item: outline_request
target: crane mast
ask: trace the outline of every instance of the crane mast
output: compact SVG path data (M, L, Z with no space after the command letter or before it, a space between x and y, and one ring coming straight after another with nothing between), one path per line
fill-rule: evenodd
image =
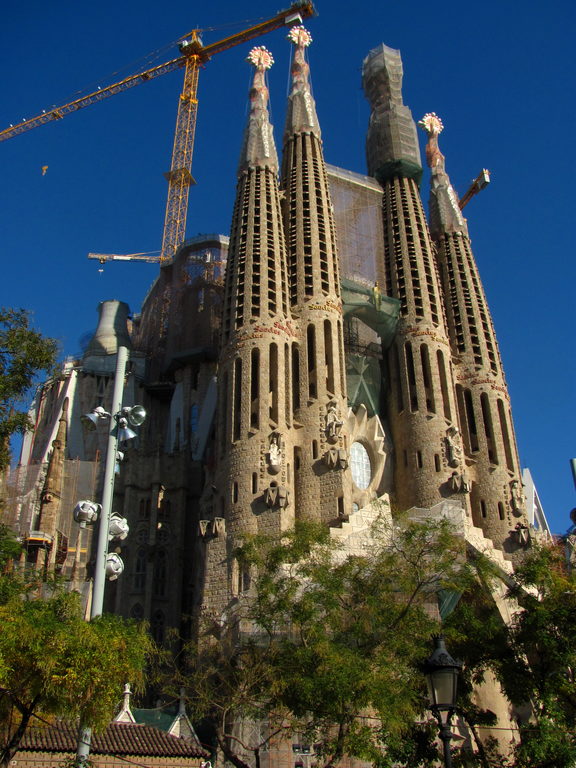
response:
M199 53L192 53L186 60L184 83L179 102L170 171L166 175L168 182L168 193L160 258L161 263L168 261L173 257L176 250L185 238L189 193L190 186L195 183L191 173L198 103L197 94L200 59Z
M199 30L193 30L188 39L182 39L180 43L181 56L165 63L128 77L119 82L98 90L64 105L46 110L41 114L0 131L0 142L52 121L61 119L66 115L178 68L184 68L184 82L179 101L170 171L165 175L169 183L162 244L159 260L161 264L169 262L173 257L176 250L185 238L189 193L190 186L195 183L192 174L192 164L198 104L197 96L199 68L214 55L286 25L291 26L316 13L312 0L298 0L287 9L278 13L274 17L214 43L204 46L198 34Z

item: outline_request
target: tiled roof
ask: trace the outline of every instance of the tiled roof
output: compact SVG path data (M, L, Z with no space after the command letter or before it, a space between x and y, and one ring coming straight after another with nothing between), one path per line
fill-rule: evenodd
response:
M146 725L119 723L110 723L103 732L93 734L92 739L91 752L95 754L152 756L167 757L191 757L206 758L210 756L196 743L172 736L156 728ZM58 722L48 726L28 728L23 738L19 751L72 752L76 751L78 732L76 727L65 723Z

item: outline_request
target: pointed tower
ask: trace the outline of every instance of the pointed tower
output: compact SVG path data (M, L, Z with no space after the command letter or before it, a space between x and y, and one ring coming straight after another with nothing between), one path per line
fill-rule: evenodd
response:
M305 27L293 27L288 36L294 46L291 91L289 97L284 139L281 184L284 195L284 223L287 246L291 308L300 330L300 341L292 346L292 402L295 420L300 430L294 457L297 514L328 522L340 519L351 512L351 480L347 470L350 446L345 424L347 406L342 321L342 306L334 221L318 120L309 82L309 69L304 52L312 40Z
M41 496L38 528L42 533L52 539L52 547L46 551L46 557L45 566L47 570L53 569L57 559L60 547L58 527L61 510L61 503L64 474L64 462L66 455L68 420L68 411L69 401L67 396L64 400L56 436L52 443L52 450L49 461L43 489Z
M205 597L205 607L218 611L226 604L222 597L222 562L229 563L228 598L249 587L249 576L240 572L231 555L244 533L276 533L293 525L294 517L292 406L290 395L290 350L296 339L290 316L285 246L277 178L278 162L268 111L268 92L265 81L266 70L274 63L271 54L263 47L253 48L248 58L255 70L250 96L251 106L240 159L226 275L218 389L218 425L214 483L203 499L204 520L200 520L200 533L208 544Z
M399 52L382 45L370 52L363 64L363 86L372 109L367 139L368 172L379 181L383 189L383 202L385 294L401 300L401 308L397 334L387 356L389 418L395 450L395 497L398 508L429 507L450 496L459 498L467 505L467 478L463 460L452 374L450 349L432 243L427 226L418 187L422 171L415 124L408 108L402 102L402 64Z
M426 155L431 171L430 212L430 231L437 248L437 257L445 299L447 321L453 356L460 427L463 437L466 462L470 467L472 516L475 525L482 528L498 547L510 552L518 546L518 536L510 537L510 532L526 523L521 477L507 388L493 325L471 246L467 225L458 204L458 199L445 169L445 159L438 146L438 137L443 128L442 121L433 113L429 113L419 122L428 135Z

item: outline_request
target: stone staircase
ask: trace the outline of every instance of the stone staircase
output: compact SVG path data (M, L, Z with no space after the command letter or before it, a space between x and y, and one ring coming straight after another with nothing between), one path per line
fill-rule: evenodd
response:
M502 551L496 548L492 540L485 536L482 530L474 525L459 502L451 500L446 500L430 508L413 508L408 511L408 518L413 520L434 519L444 518L450 521L453 532L463 537L472 550L486 557L498 569L504 578L514 573L512 563L506 559ZM330 528L330 536L342 544L342 551L346 554L363 554L371 539L373 527L380 518L384 526L390 526L393 522L388 494L385 494L361 509L353 512L339 526Z

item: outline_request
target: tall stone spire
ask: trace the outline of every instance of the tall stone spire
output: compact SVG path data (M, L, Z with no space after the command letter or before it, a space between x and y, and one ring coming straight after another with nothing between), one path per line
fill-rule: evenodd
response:
M38 525L40 530L52 538L53 543L47 558L46 567L53 567L56 560L58 545L58 525L61 512L61 500L64 475L64 462L66 455L68 420L68 410L69 400L65 397L56 436L52 443L52 450L49 461L43 489L41 495L39 521Z
M451 184L445 169L445 158L439 148L438 137L443 129L442 120L434 113L427 113L419 123L428 135L428 142L426 148L426 157L427 163L431 170L431 183L429 203L429 212L430 230L432 237L436 239L444 232L461 232L466 235L468 234L467 223L460 210L458 198Z
M265 71L274 63L271 54L263 47L253 48L248 58L255 70L250 96L251 106L241 154L226 273L221 348L218 373L218 426L215 474L204 495L200 530L207 546L206 595L205 609L223 611L228 600L248 588L249 580L230 555L245 533L275 533L292 526L294 521L293 444L290 351L297 338L290 314L285 243L277 175L278 167L272 129L267 109L268 93L265 82ZM222 594L222 562L228 563L228 593Z
M349 442L346 433L345 420L347 406L340 283L334 219L316 109L311 92L305 52L312 40L308 31L301 26L292 28L288 37L295 47L292 65L292 79L284 137L281 185L284 192L284 222L288 255L290 298L293 314L298 323L300 342L292 346L292 398L295 420L303 429L299 432L299 445L295 447L296 493L301 513L326 522L347 516L351 510L351 479L347 470Z
M302 25L291 29L288 37L295 45L291 70L292 74L292 85L290 94L288 99L287 114L285 129L285 140L295 133L308 132L314 133L316 137L320 138L321 134L314 101L311 94L309 79L309 66L306 60L305 51L312 41L310 33Z
M402 104L402 65L399 52L382 45L370 52L363 65L363 86L372 108L367 139L367 156L369 173L377 178L383 189L384 263L385 294L401 300L401 315L395 340L387 354L389 419L395 448L395 495L398 508L429 507L450 496L457 496L467 507L466 478L454 391L450 348L432 242L429 234L418 187L421 170L416 128L409 109Z
M273 56L263 45L252 49L247 59L254 65L255 69L252 87L250 91L250 113L244 136L238 171L240 175L245 170L258 167L262 168L267 167L277 172L278 168L278 162L273 133L273 128L270 122L268 109L269 93L266 84L266 71L272 67L274 61Z
M268 110L268 91L265 81L266 72L273 64L273 57L264 46L253 48L248 57L255 70L250 95L250 113L245 131L238 171L238 186L233 216L225 285L223 336L224 349L236 333L245 332L257 320L269 322L272 318L285 319L289 317L285 245L280 209L277 179L278 161Z
M438 136L444 127L436 114L428 113L419 123L428 135L426 155L431 171L430 209L431 233L436 245L438 263L445 300L448 330L452 347L460 428L471 484L470 498L473 521L501 548L510 553L522 544L522 528L526 523L521 474L514 434L508 392L492 320L472 250L466 222L460 210L457 197L445 169L445 161L438 144Z
M312 41L310 34L303 26L291 28L288 38L295 47L292 68L292 85L289 97L284 139L281 185L285 193L284 220L287 241L291 303L301 312L309 310L311 302L323 302L328 297L338 303L334 311L341 313L339 272L334 221L318 120L309 82L309 67L305 59L305 51Z

